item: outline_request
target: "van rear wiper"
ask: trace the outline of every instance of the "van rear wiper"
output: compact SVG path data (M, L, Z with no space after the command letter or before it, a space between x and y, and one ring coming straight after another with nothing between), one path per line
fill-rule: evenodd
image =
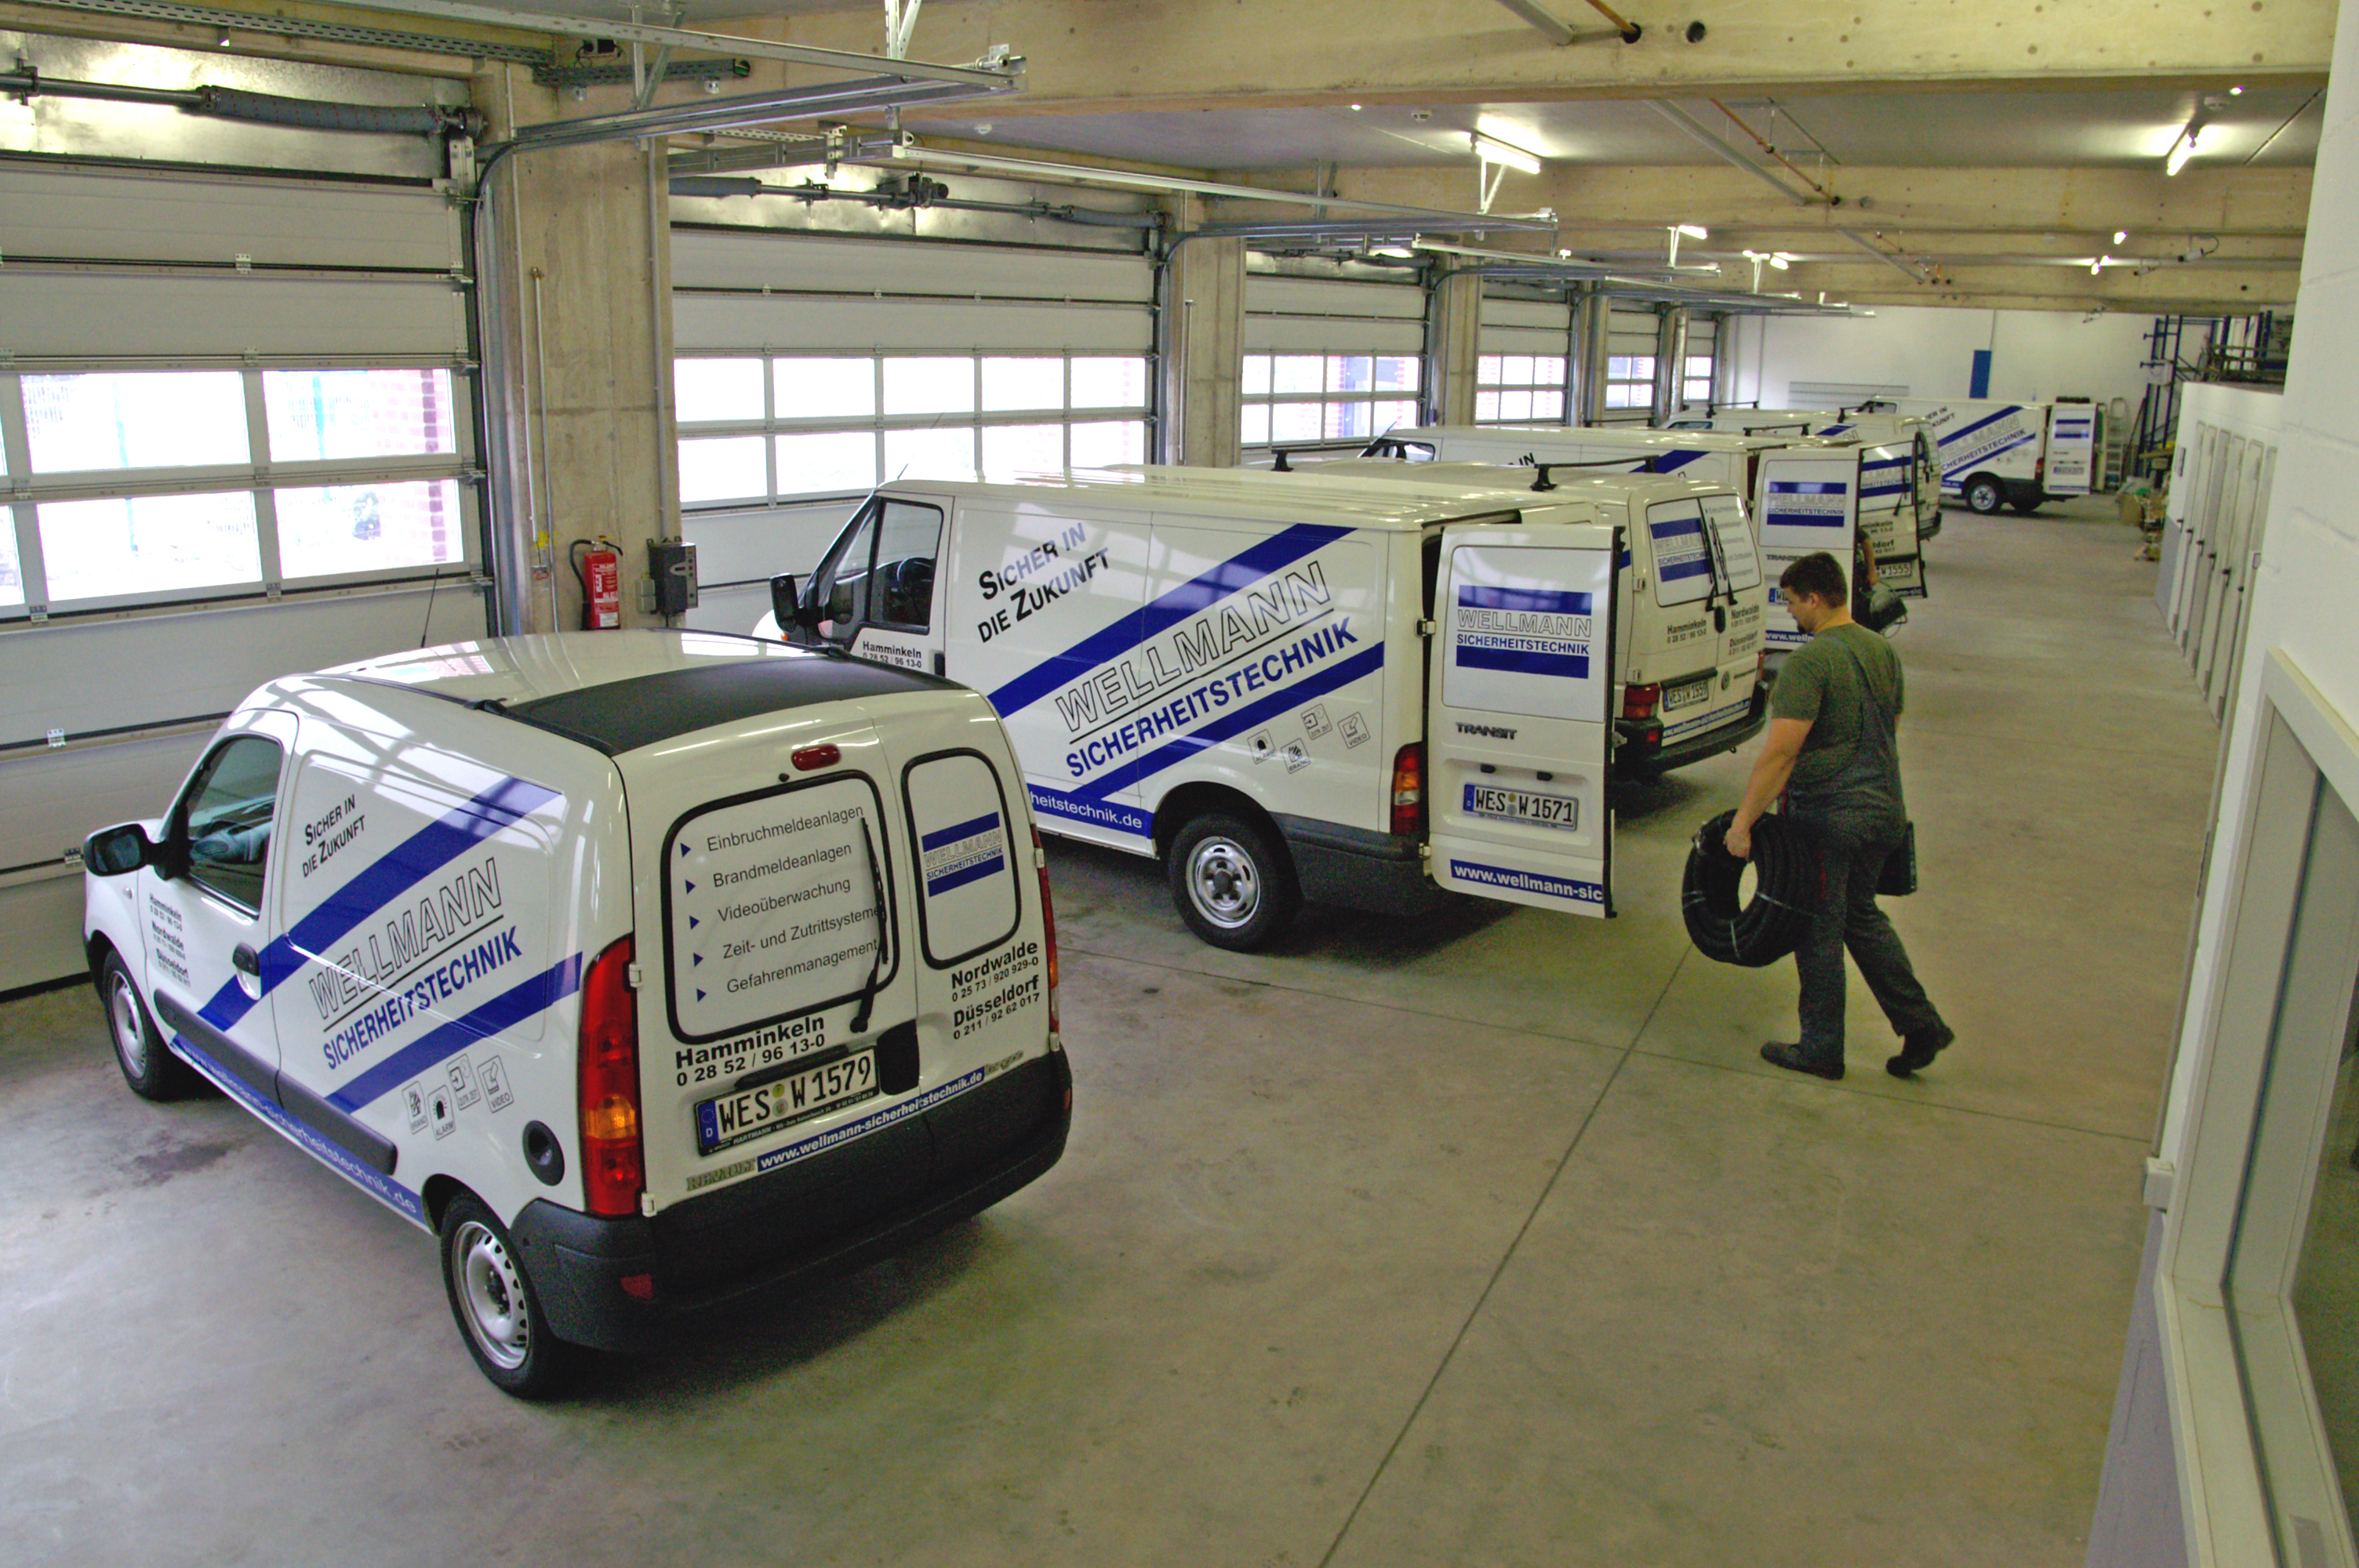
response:
M862 828L875 904L875 949L871 969L861 994L859 1004L848 1026L855 1036L866 1029L884 968L886 918L886 889L879 859L864 810L862 815Z

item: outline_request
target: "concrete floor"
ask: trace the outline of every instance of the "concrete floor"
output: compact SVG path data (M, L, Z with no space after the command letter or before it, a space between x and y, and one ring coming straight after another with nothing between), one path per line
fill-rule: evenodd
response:
M0 1008L0 1563L755 1563L938 1564L2072 1564L2081 1562L2143 1234L2137 1195L2179 988L2216 733L2150 603L2153 573L2102 504L2028 519L1953 516L1933 548L1936 594L1901 634L1912 696L1904 748L1927 887L1895 914L1961 1043L1919 1082L1880 1072L1888 1035L1854 982L1851 1076L1838 1086L1775 1072L1754 1051L1792 1026L1791 968L1744 972L1703 961L1683 939L1676 879L1693 826L1734 800L1748 756L1705 764L1624 804L1616 922L1493 909L1419 931L1312 911L1277 955L1226 956L1187 936L1146 864L1067 845L1053 851L1077 1115L1068 1159L1033 1189L901 1258L813 1293L774 1325L599 1368L576 1400L520 1406L481 1380L454 1336L429 1241L220 1099L156 1108L123 1089L88 990L49 991Z

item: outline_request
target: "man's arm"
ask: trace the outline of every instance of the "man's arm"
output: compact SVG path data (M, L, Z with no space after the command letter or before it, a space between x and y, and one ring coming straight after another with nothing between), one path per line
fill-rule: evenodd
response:
M1751 858L1751 827L1768 810L1784 788L1814 723L1814 719L1775 718L1770 721L1760 754L1752 771L1743 798L1723 839L1729 852L1740 860Z

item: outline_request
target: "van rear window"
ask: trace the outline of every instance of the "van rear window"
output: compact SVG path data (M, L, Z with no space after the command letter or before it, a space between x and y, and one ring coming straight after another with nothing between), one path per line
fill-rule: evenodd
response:
M843 1002L889 980L898 959L891 932L890 874L879 795L865 776L841 773L814 782L715 804L683 816L664 842L664 864L669 1003L674 1033L683 1041L703 1041Z
M926 958L936 968L955 965L1006 940L1016 931L1019 909L1011 817L997 773L979 752L955 752L929 756L910 764L904 777L912 840L919 857L920 930Z
M1701 499L1653 503L1647 509L1647 530L1655 557L1657 603L1668 608L1694 602L1717 592L1744 591L1760 585L1760 567L1739 499L1732 494L1712 494Z

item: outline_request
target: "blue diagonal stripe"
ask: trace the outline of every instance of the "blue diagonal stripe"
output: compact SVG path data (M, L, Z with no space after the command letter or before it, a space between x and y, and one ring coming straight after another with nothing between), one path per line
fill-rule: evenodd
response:
M492 999L464 1015L443 1023L351 1079L327 1098L331 1106L353 1114L407 1080L439 1065L449 1056L546 1010L579 989L582 959L578 953Z
M1939 438L1938 445L1947 447L1990 425L2021 412L2020 406L2010 406L1994 414L1942 436Z
M1179 763L1210 747L1345 685L1383 666L1384 646L1379 643L1319 673L1240 708L1230 708L1206 725L1131 762L1126 762L1076 791L1076 798L1103 800L1116 791Z
M987 695L987 701L1004 717L1010 717L1055 690L1088 676L1103 664L1352 531L1342 526L1297 524L1267 538L1059 653Z

